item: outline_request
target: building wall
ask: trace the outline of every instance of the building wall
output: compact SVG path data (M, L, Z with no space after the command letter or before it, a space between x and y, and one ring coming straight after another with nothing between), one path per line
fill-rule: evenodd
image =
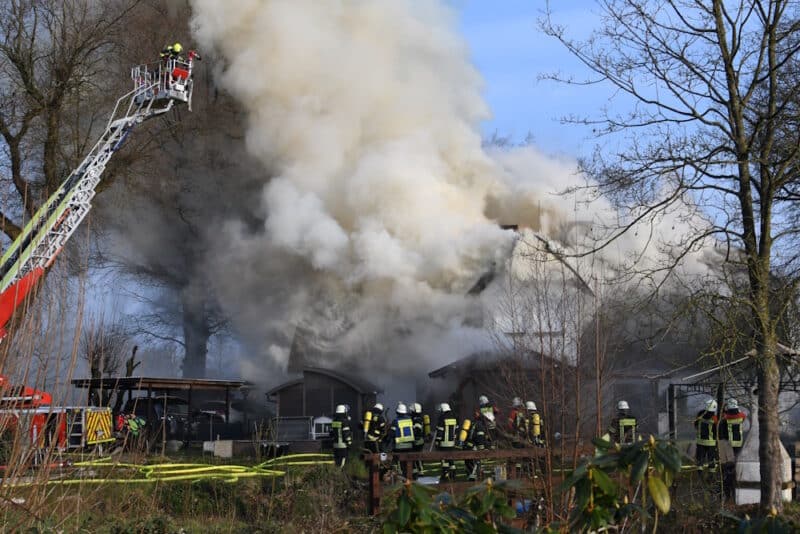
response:
M278 392L277 415L280 417L295 417L304 415L303 398L303 383L298 383L283 389Z
M302 382L285 387L276 393L278 401L277 409L279 417L310 416L316 417L323 416L332 416L335 410L336 405L343 404L350 406L351 417L360 418L360 414L366 407L375 404L375 394L367 394L361 395L358 391L347 384L333 377L320 373L305 371Z

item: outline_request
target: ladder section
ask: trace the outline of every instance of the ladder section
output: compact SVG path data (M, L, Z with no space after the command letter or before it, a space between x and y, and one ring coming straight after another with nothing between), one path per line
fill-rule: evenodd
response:
M78 408L68 410L69 417L67 423L68 430L67 439L67 448L71 450L84 448L85 444L84 440L85 414L85 410Z

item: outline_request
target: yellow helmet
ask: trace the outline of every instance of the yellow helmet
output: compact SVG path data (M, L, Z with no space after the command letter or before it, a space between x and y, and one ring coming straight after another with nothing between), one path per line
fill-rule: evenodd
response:
M176 43L172 46L172 50L177 53L183 52L182 51L182 46L180 43Z

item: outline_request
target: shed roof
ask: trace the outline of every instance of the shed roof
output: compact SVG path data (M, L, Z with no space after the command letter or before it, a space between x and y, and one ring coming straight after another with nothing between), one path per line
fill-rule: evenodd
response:
M246 381L238 380L230 380L182 378L134 377L104 377L102 378L80 378L72 380L72 384L78 388L141 390L153 389L166 391L189 390L219 390L249 388L252 384Z

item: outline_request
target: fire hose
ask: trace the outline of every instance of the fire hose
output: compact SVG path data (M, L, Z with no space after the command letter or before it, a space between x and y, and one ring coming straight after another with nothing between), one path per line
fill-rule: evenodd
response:
M312 453L305 453L272 458L253 466L231 465L217 465L184 463L143 464L112 462L110 457L72 463L71 467L77 468L110 469L120 469L131 470L134 474L129 478L71 478L17 483L11 482L11 485L20 487L44 484L52 485L99 484L106 483L135 484L161 482L186 481L196 482L214 479L229 483L234 483L243 478L268 477L281 477L285 475L287 467L317 465L330 465L334 463L330 454Z

